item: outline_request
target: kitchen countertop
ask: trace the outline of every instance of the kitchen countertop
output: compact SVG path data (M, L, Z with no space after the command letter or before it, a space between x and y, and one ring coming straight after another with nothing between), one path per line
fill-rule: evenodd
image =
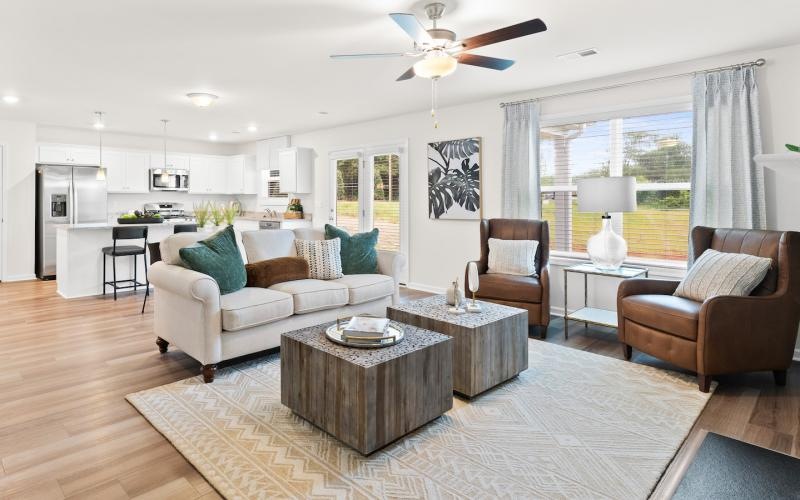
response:
M192 221L180 220L166 220L162 223L120 224L115 222L113 223L108 222L67 224L59 224L55 225L56 229L77 230L108 229L120 226L124 227L129 225L136 226L160 227L162 226L171 228L177 224L183 224L192 223Z

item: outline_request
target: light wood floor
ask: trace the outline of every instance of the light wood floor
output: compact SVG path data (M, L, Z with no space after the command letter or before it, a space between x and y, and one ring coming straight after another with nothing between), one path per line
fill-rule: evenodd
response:
M0 469L0 498L75 498L220 498L191 465L123 399L126 394L199 374L199 364L177 350L159 356L152 331L152 305L140 316L142 295L121 297L118 301L94 298L66 301L57 296L54 282L32 282L0 284ZM753 374L721 378L719 387L657 490L657 496L670 493L707 429L800 457L800 378L797 363L789 373L789 384L783 388L774 387L770 374ZM572 327L570 339L564 342L562 319L553 319L547 341L618 358L622 354L611 329ZM633 361L662 366L657 360L637 354ZM403 291L406 299L424 296L421 292Z

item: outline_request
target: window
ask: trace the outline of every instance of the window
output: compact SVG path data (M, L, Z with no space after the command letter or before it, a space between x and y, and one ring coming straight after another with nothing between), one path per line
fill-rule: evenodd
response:
M280 187L280 170L268 170L266 175L267 193L267 198L287 198L289 194L281 192Z
M540 131L540 148L542 215L550 224L551 247L553 251L574 254L585 254L587 239L600 229L600 214L577 212L576 178L604 176L636 176L638 211L614 215L615 230L627 240L629 258L650 260L683 261L687 259L690 178L692 155L692 111L673 112L587 121L542 127Z

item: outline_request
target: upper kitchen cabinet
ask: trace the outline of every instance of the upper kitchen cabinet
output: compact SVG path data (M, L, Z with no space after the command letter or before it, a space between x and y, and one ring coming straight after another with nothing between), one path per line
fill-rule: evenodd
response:
M109 193L149 193L149 164L150 158L147 153L137 152L103 151L103 165L106 169L107 187Z
M258 187L259 177L257 174L256 162L255 157L246 155L238 155L227 158L227 192L230 194L258 194Z
M280 173L280 183L281 191L287 193L298 194L311 193L313 189L313 174L314 152L312 148L293 147L278 150L278 162Z
M226 157L212 156L192 156L190 163L189 192L193 194L227 194L228 190L228 165Z
M190 170L190 157L186 155L172 154L168 153L166 159L166 167L171 170ZM164 153L152 153L150 156L150 168L157 169L164 168Z
M76 164L77 165L98 165L100 160L99 152L99 148L95 147L87 147L67 145L52 144L54 145L40 145L38 148L38 163Z

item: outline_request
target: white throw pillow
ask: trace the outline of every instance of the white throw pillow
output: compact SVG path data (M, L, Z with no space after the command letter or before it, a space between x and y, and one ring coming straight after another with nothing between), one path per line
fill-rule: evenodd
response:
M297 256L306 260L309 265L309 278L314 279L329 280L343 277L340 251L341 247L341 240L338 238L328 240L295 240L295 244Z
M539 243L537 240L505 240L493 238L489 238L488 243L489 248L487 273L505 274L536 277L536 253Z
M720 252L712 249L707 249L695 262L677 288L673 295L701 302L713 297L722 295L747 296L761 283L772 265L772 259L745 254Z

